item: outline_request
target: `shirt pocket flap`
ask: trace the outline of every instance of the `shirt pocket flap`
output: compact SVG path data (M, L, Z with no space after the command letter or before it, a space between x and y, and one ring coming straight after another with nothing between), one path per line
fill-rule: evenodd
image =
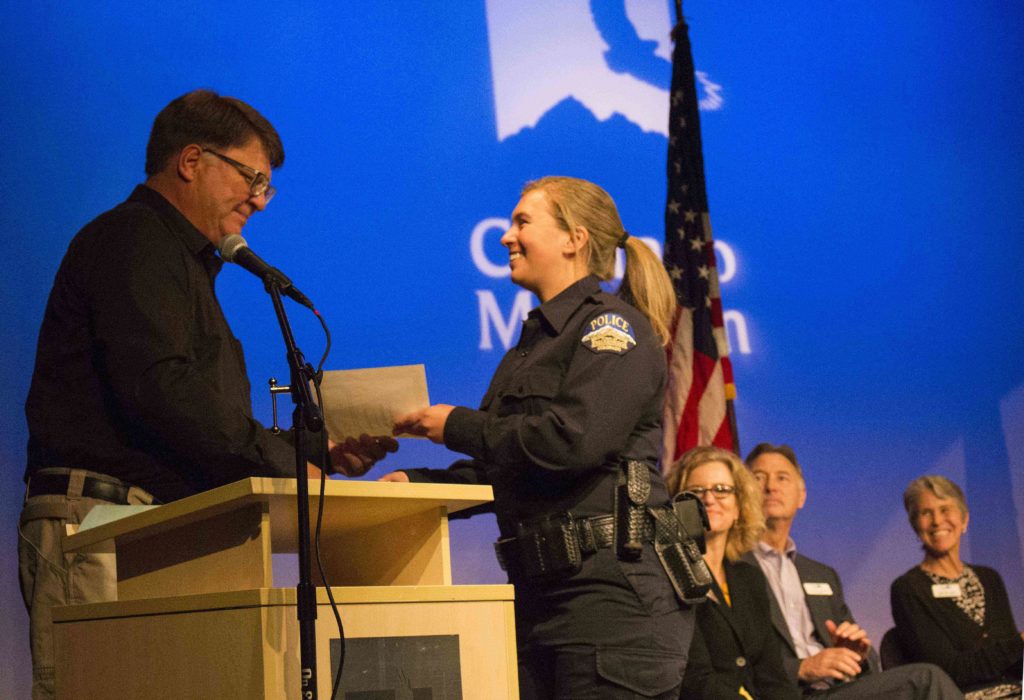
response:
M533 368L528 372L510 382L508 387L496 394L500 398L520 399L529 398L540 398L551 399L557 394L561 384L562 374L556 370Z

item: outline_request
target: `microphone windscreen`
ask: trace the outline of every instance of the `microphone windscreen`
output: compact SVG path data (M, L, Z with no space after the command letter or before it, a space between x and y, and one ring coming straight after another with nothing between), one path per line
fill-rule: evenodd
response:
M232 262L239 251L244 248L248 248L248 244L242 236L237 234L233 234L224 238L219 245L219 252L222 259L228 262Z

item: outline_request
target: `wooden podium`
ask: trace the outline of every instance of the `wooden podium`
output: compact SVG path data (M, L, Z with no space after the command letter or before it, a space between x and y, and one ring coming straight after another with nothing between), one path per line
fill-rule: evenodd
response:
M53 612L58 698L300 698L298 627L294 588L274 588L271 554L297 551L296 483L289 479L250 478L65 537L66 552L117 552L118 601L56 608ZM372 692L396 691L394 697L466 698L518 698L512 587L508 585L452 586L447 514L493 500L489 486L338 481L327 481L320 543L324 568L341 613L346 638L345 689L357 697L387 697ZM329 698L338 633L325 588L317 588L317 689L320 698ZM310 482L311 532L319 503L318 482Z

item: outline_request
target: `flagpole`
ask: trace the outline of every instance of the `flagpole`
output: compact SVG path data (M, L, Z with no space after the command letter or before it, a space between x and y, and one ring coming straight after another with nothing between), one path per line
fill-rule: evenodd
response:
M672 34L675 43L670 98L665 221L664 262L675 290L679 307L671 341L667 349L668 377L663 415L664 430L662 463L667 466L674 462L687 450L700 445L713 445L739 452L733 401L735 390L727 340L707 196L699 108L694 62L681 0L676 0L678 20Z

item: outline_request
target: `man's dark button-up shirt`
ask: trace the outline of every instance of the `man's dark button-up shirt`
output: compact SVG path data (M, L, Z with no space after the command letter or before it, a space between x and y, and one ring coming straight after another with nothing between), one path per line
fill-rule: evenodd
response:
M214 280L222 264L210 242L170 202L149 187L138 186L128 200L89 223L73 239L59 269L46 307L26 410L29 429L27 479L35 469L50 467L82 468L108 474L145 489L165 502L248 476L295 476L294 449L283 439L270 433L253 418L249 385L241 346L230 330L214 293Z

